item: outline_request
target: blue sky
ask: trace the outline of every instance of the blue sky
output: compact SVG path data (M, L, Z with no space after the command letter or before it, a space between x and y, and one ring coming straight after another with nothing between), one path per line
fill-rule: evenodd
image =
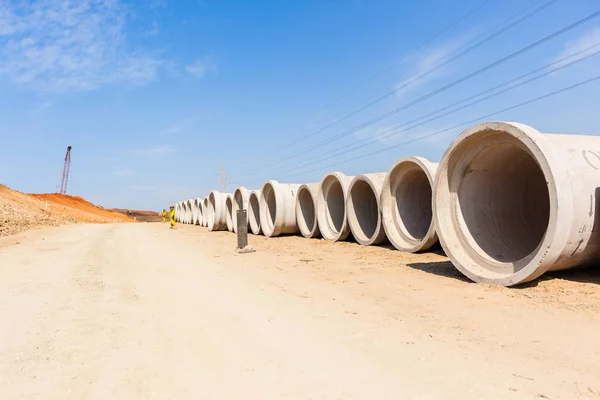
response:
M476 105L381 140L382 132L600 42L600 17L590 21L507 62L369 126L322 146L321 142L419 98L501 58L600 9L597 0L562 0L421 79L415 79L499 28L494 28L522 9L534 10L549 0L491 0L425 46L419 46L476 7L484 0L443 1L439 0L408 1L386 0L210 1L41 0L33 2L0 0L0 183L25 192L56 192L66 146L73 146L69 192L106 207L158 209L183 198L202 197L219 186L218 161L227 161L231 192L239 185L257 189L266 178L299 183L318 181L327 171L338 170L350 175L388 170L395 160L406 155L419 155L437 161L460 128L400 146L403 142L431 134L595 76L600 70L600 55ZM543 132L600 134L600 85L599 81L488 119L526 122ZM407 80L415 82L349 118L341 119L378 96L402 87ZM334 150L362 141L372 141L371 145L319 162ZM286 146L328 125L332 125L305 140ZM314 146L307 163L299 154ZM350 160L392 146L399 146L374 155Z

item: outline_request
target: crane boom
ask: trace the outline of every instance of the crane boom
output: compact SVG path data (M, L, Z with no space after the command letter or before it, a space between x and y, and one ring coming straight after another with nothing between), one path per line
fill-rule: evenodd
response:
M71 152L72 146L68 146L64 160L64 164L60 189L60 194L66 194L69 175L71 158L70 154Z

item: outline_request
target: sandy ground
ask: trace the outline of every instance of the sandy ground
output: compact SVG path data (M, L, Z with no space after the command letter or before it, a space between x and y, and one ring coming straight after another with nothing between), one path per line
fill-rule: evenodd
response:
M469 399L591 399L600 397L600 273L588 270L556 275L523 288L507 289L469 283L456 273L441 254L407 255L384 248L365 248L352 243L331 243L294 237L277 238L249 237L257 253L236 255L234 234L208 232L203 228L184 226L170 232L165 224L119 224L111 225L73 225L27 232L0 240L0 399Z

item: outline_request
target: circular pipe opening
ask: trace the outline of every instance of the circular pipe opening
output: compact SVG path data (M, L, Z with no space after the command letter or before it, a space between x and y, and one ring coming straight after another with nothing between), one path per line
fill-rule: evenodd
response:
M509 141L486 147L470 159L460 182L456 195L456 199L460 216L466 229L465 233L469 241L474 242L476 252L485 258L502 263L513 263L525 258L535 251L540 244L548 227L550 212L550 202L546 179L540 167L530 152L514 142Z
M306 187L301 187L297 193L296 212L298 226L303 236L309 237L313 234L316 226L316 211L314 198L310 190Z
M208 200L209 205L208 210L209 210L208 215L208 220L207 218L209 228L212 229L214 228L215 219L216 207L216 201L214 193L210 193Z
M418 241L423 240L427 234L431 226L433 216L432 211L432 188L427 174L420 168L415 165L414 167L409 169L394 182L392 188L395 200L394 215L395 222L410 239Z
M371 241L378 232L378 228L380 224L380 217L379 204L374 190L368 182L362 179L357 179L350 188L348 200L348 220L352 229L352 232L360 243L365 243Z
M262 192L262 196L264 196L266 209L262 211L267 213L265 215L264 221L266 221L266 226L262 226L262 229L266 236L273 233L275 224L276 216L276 200L275 191L271 183L267 183L264 187Z
M232 197L233 196L229 195L226 198L226 221L227 227L229 231L232 231L233 227L233 216L232 218L233 210L233 202Z
M326 223L330 231L335 235L339 234L343 227L346 216L345 213L345 205L343 189L341 184L335 177L331 176L325 180L323 194L325 203Z
M440 162L434 188L434 211L435 223L443 247L457 269L474 281L509 286L535 279L553 266L568 243L568 234L563 225L573 223L568 217L573 214L568 208L562 213L558 211L561 201L571 204L569 187L562 194L556 180L563 181L567 178L562 165L555 165L563 161L554 159L549 137L524 124L501 122L486 122L467 129L452 143Z
M251 229L254 234L259 234L260 230L260 208L258 196L255 192L252 192L249 197L248 209L248 216L249 222Z

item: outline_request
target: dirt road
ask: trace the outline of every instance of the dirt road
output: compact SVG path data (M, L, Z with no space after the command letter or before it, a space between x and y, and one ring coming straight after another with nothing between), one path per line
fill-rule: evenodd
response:
M235 237L228 233L208 233L204 228L184 227L170 232L164 224L122 224L114 225L76 225L33 231L0 242L0 398L5 399L520 399L589 399L600 396L600 292L597 276L582 271L514 290L467 283L438 255L407 255L381 248L364 248L352 243L334 244L294 237L268 239L250 236L257 253L240 255L234 253Z

